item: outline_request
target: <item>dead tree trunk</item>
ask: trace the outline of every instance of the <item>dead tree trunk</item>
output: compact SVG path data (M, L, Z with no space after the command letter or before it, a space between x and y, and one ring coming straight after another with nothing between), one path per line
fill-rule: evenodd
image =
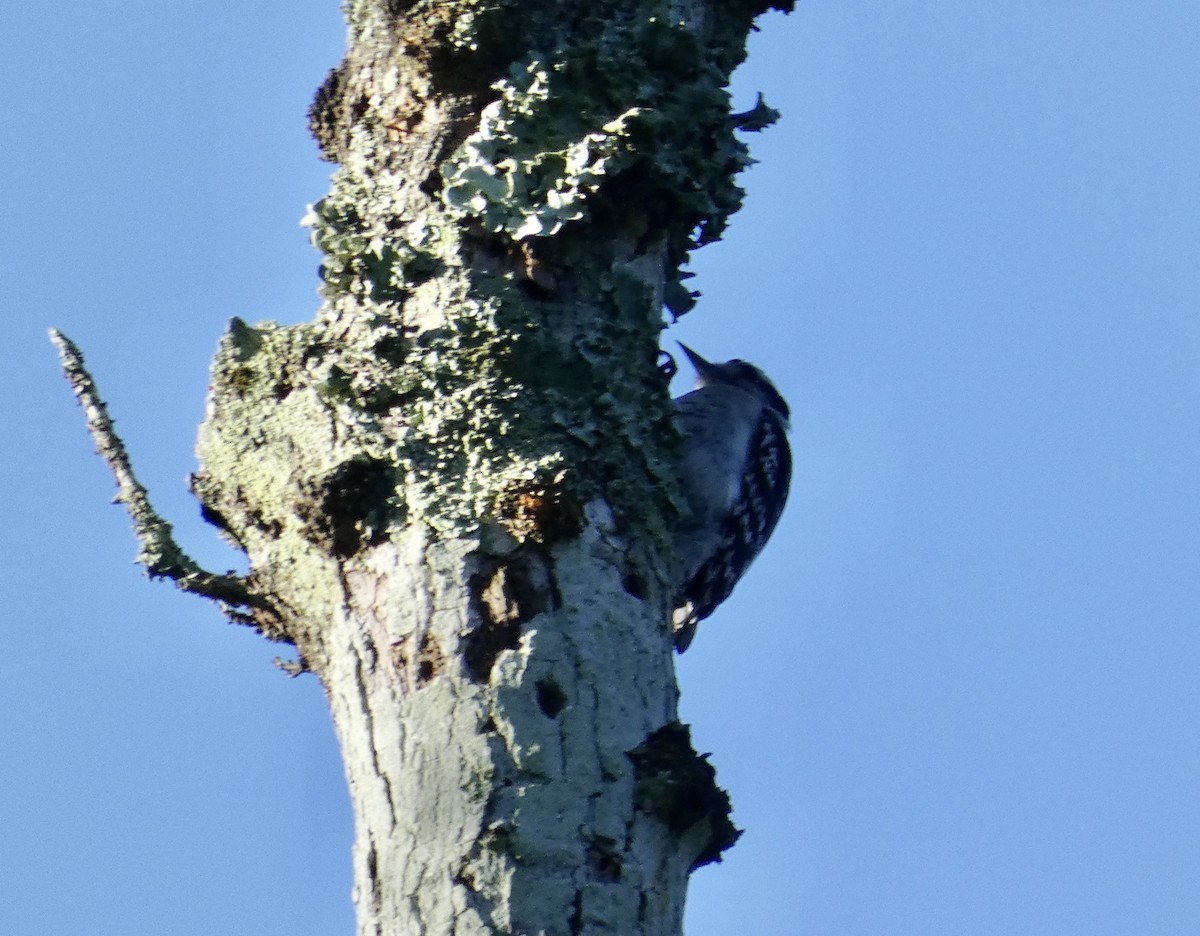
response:
M666 380L656 364L663 305L679 313L691 302L679 272L690 248L716 238L741 198L733 178L749 159L733 131L760 127L770 110L731 116L725 87L756 14L792 5L761 0L348 1L349 53L320 90L310 116L323 153L341 168L308 220L323 253L324 305L312 325L232 324L216 357L194 488L209 519L249 556L249 576L209 575L178 549L135 478L76 349L58 336L69 373L137 525L147 570L221 602L231 616L299 649L299 664L324 684L343 749L356 819L355 892L361 934L679 934L689 871L733 843L727 800L678 722L669 622L674 439Z

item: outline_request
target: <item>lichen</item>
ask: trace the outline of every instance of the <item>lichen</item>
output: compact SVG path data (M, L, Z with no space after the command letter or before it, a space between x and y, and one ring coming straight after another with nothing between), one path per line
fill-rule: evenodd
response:
M550 64L535 58L512 66L508 77L492 85L501 96L483 109L479 128L442 167L444 201L458 216L477 218L488 232L508 234L514 240L555 235L566 222L583 218L585 199L596 191L607 174L620 169L630 120L637 115L636 107L617 114L593 129L586 129L586 114L577 112L568 120L559 111L568 102L559 87L552 97L553 76L567 69L565 60Z
M391 220L398 212L400 180L385 174L376 175L369 187L362 176L343 169L335 175L331 193L310 207L301 224L311 230L311 242L325 257L320 271L327 299L345 295L383 305L402 302L411 289L432 277L442 265L438 255L447 253L437 231L425 222L414 223L397 232Z
M735 131L763 126L772 115L765 108L729 115L728 73L741 58L751 5L738 3L701 24L684 20L683 5L664 0L632 17L626 3L598 0L565 17L508 0L432 4L353 0L347 5L352 32L361 42L393 17L410 55L375 74L346 66L335 90L350 96L333 112L344 113L361 101L368 111L338 135L341 164L329 195L313 206L306 221L321 252L325 322L352 323L319 365L308 359L316 395L367 458L391 463L398 483L394 516L448 533L474 528L505 498L569 469L574 496L608 498L619 515L664 537L656 509L672 475L663 449L672 437L666 383L653 367L664 307L678 317L696 301L683 268L691 248L717 239L743 197L734 177L752 160ZM395 116L424 120L420 102L443 79L477 84L474 125L455 125L452 147L431 176L400 170L388 155ZM596 322L564 343L564 301L574 316ZM563 279L570 283L570 297L555 294Z
M743 115L729 115L728 70L713 64L714 37L706 43L663 4L660 15L628 21L597 11L593 28L576 28L576 34L593 36L570 45L562 35L552 51L527 54L491 86L497 96L483 111L478 127L442 165L442 198L452 213L516 240L551 237L568 224L588 217L591 206L621 201L647 212L645 225L669 235L670 280L663 297L674 316L692 307L696 295L681 284L686 275L679 272L691 249L719 239L730 217L741 205L744 194L734 177L752 162L747 146L733 131L762 129L776 116L764 104ZM645 62L646 68L630 68L630 60Z

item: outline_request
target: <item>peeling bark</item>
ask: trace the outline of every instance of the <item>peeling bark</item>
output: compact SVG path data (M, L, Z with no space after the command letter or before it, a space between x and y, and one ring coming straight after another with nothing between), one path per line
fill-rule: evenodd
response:
M761 128L774 117L766 105L732 116L725 87L757 14L792 4L725 0L561 0L557 2L348 0L349 52L318 92L309 117L325 157L339 164L331 191L309 213L314 241L323 252L324 303L314 323L290 327L233 320L217 354L193 487L206 515L250 560L246 578L207 574L178 549L135 478L82 361L63 338L64 361L135 522L147 570L221 602L236 619L292 644L325 687L341 744L356 818L355 892L361 936L516 934L680 934L688 873L734 843L728 800L678 722L669 617L674 438L666 376L656 365L663 304L679 315L692 303L679 268L692 248L717 238L742 195L733 178L750 159L734 130Z

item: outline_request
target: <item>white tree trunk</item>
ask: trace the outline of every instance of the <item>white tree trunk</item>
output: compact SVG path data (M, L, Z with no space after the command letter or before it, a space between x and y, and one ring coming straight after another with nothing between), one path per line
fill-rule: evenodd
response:
M57 335L68 373L133 515L149 572L219 601L234 618L298 649L297 671L313 671L325 686L343 751L356 819L355 874L360 936L511 934L673 936L680 933L688 873L734 843L728 800L678 722L670 626L675 441L666 379L656 362L663 303L682 313L690 302L679 269L690 248L716 238L741 197L732 178L749 159L733 130L763 126L769 108L731 116L725 87L756 13L792 5L761 0L541 0L349 0L350 51L319 92L310 117L325 155L340 164L330 193L311 212L314 241L324 252L324 307L313 325L231 324L216 359L193 487L209 519L249 556L249 576L207 574L178 549L136 478L76 348Z
M360 834L355 848L361 933L489 934L493 932L678 934L690 855L635 809L634 771L628 754L656 729L673 721L675 693L670 655L645 622L645 603L623 592L619 571L621 553L606 511L597 506L581 537L555 551L554 559L482 558L474 541L430 544L418 532L379 549L347 578L349 614L335 618L330 637L346 647L325 677L344 750ZM500 635L481 661L469 646L481 627ZM561 598L547 603L543 583Z

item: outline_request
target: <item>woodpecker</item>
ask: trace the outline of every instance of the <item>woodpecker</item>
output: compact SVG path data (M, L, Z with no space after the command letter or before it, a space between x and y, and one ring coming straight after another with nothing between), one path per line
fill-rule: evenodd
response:
M673 619L675 649L682 654L690 645L699 622L710 615L729 595L773 532L786 502L792 470L791 454L787 439L789 408L783 397L759 368L739 359L713 364L683 344L679 345L699 375L696 389L674 400L677 426L684 440L681 461L681 486L688 511L674 536L679 587Z

